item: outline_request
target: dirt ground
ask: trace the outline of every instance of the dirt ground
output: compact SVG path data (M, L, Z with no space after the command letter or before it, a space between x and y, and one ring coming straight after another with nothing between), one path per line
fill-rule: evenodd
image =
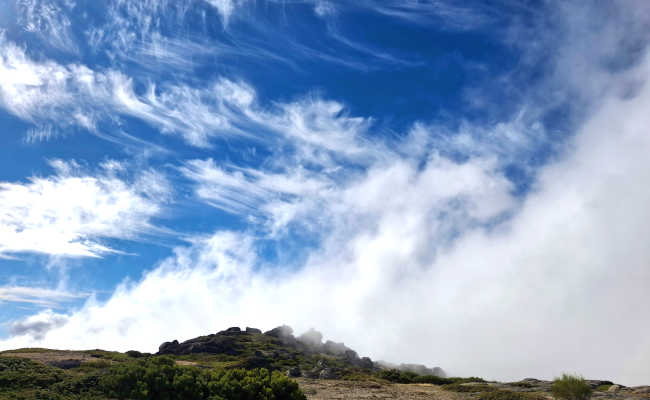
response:
M438 386L423 384L412 384L408 385L400 384L387 384L372 382L363 382L336 380L321 380L302 378L298 378L297 381L309 400L358 399L410 399L414 400L425 399L454 400L463 400L462 396L456 393L442 390Z

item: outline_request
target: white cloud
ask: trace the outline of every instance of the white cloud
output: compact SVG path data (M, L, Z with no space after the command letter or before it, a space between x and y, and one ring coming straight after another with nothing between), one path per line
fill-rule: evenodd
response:
M61 65L51 61L36 61L28 57L24 49L0 37L0 73L3 77L0 87L0 104L16 116L36 124L37 128L29 132L28 141L45 140L57 134L53 127L79 126L103 137L96 123L101 120L107 121L114 117L114 113L141 119L165 133L178 133L189 143L198 146L208 146L210 137L217 135L238 135L249 136L246 132L231 126L228 116L235 118L227 108L226 103L232 101L238 106L246 106L240 103L244 98L219 97L222 84L218 83L206 89L196 89L185 85L169 86L159 89L154 85L148 85L146 92L136 94L132 79L115 70L95 71L79 64ZM243 96L245 88L242 86L237 94L231 90L223 96Z
M431 0L421 1L415 0L393 1L384 1L366 0L360 3L378 13L407 21L413 23L423 24L435 22L443 29L456 30L469 30L476 29L496 21L497 19L494 11L489 5L481 4L474 4L471 6L462 6L455 2L444 0Z
M232 15L236 8L242 5L247 0L206 0L209 4L216 8L221 16L223 27L227 28L230 19Z
M64 290L19 286L0 286L0 302L9 302L30 303L45 306L53 306L59 303L75 300L86 297L88 295L81 293L72 293Z
M23 320L14 322L10 324L10 333L13 335L19 335L21 336L28 335L40 341L49 330L60 327L66 324L68 320L66 316L54 313L52 310L46 310L28 317Z
M332 15L336 15L337 9L331 2L323 0L317 0L314 4L314 13L320 17L327 17Z
M74 40L71 28L72 23L65 11L74 8L74 3L70 1L65 1L61 2L46 0L17 0L16 5L18 12L18 23L27 31L39 35L42 40L59 49L74 53L79 51Z
M134 183L121 178L111 169L93 176L81 173L79 166L72 162L53 160L52 165L58 174L46 177L33 177L23 183L0 182L0 253L5 254L33 252L56 256L85 256L96 257L115 250L101 243L101 239L131 239L156 230L149 221L162 212L162 203L169 194L170 189L164 177L148 170L137 176Z

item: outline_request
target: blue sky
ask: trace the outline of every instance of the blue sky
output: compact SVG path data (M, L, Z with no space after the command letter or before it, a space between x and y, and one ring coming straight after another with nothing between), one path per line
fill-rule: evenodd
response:
M7 0L0 2L0 316L0 349L30 346L155 350L161 341L189 338L236 324L270 328L287 322L299 331L313 327L373 358L438 365L453 373L511 380L528 376L551 377L566 371L640 384L650 373L647 309L650 280L648 242L648 131L648 9L642 0L629 3L522 1L474 2L365 0L352 3L320 0L119 0L103 2L65 0Z

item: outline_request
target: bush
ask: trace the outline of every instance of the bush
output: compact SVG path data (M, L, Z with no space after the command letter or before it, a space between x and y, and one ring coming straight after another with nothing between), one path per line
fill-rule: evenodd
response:
M389 369L387 370L382 370L377 373L377 376L382 379L384 379L390 382L407 384L408 383L413 383L413 380L417 377L417 373L401 371L397 369Z
M551 393L556 399L565 400L588 400L591 396L592 390L589 384L581 377L575 375L563 374L561 378L555 378L551 387Z
M64 378L65 374L62 370L26 359L7 357L0 357L0 391L4 389L40 388L48 386L60 381Z
M295 382L276 371L272 372L262 369L248 371L240 369L226 370L204 370L194 367L181 367L176 365L173 359L166 357L156 357L114 366L109 373L101 378L100 386L107 395L121 399L146 400L252 400L256 399L271 400L305 400L306 398Z
M474 382L486 382L481 378L472 377L468 378L445 378L433 375L419 375L415 373L396 369L390 369L386 370L382 370L377 373L377 377L391 382L407 384L414 383L425 383L439 385L456 384Z

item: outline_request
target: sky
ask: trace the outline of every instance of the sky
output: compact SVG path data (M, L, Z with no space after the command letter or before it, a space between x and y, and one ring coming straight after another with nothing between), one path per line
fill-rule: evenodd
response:
M297 333L313 328L373 359L440 366L452 375L514 380L530 377L550 379L565 372L632 385L650 384L650 94L650 8L645 0L577 1L313 0L0 0L0 349L27 347L156 351L162 341L185 340L233 326L269 328L288 323Z

